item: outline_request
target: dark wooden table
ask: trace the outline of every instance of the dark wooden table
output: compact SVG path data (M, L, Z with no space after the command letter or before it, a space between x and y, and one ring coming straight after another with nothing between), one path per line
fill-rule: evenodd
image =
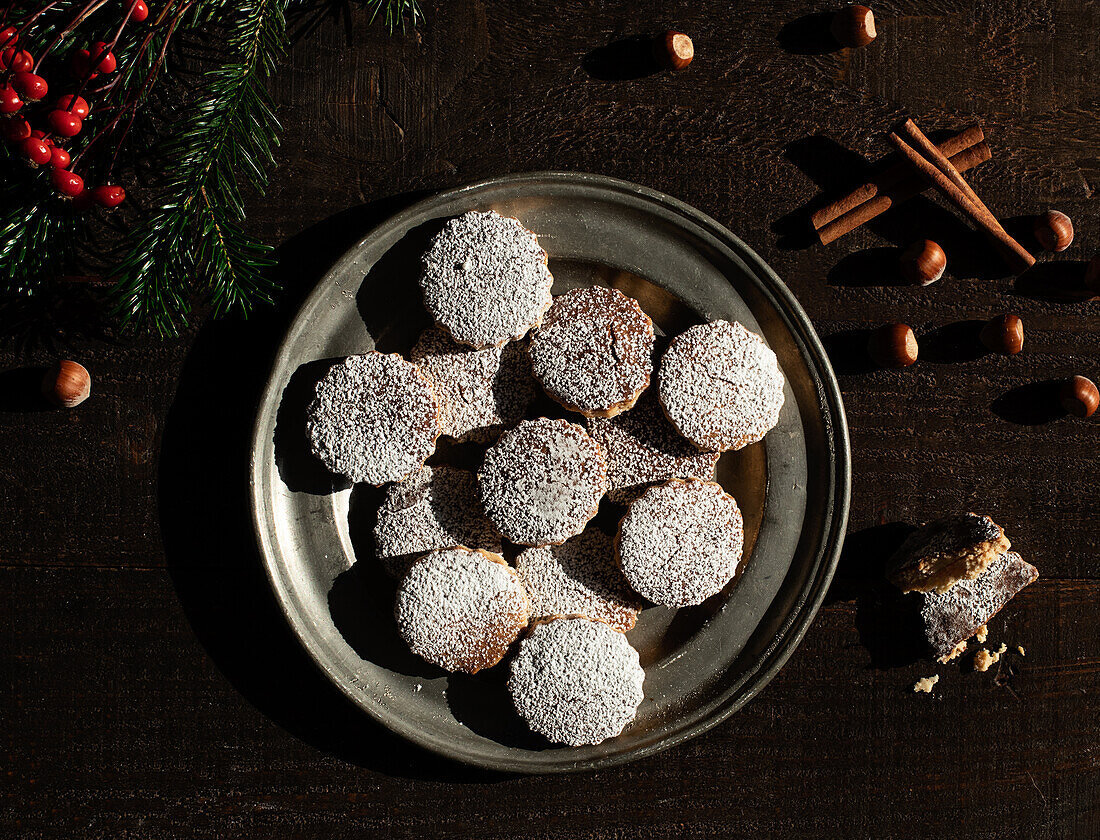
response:
M85 363L96 379L92 398L73 412L44 410L21 394L49 351L0 354L0 698L4 775L0 829L2 837L305 837L620 838L770 836L1097 838L1100 834L1100 568L1097 556L1100 426L1045 410L1046 381L1077 372L1100 379L1100 310L1072 290L1100 237L1095 191L1100 187L1100 5L1090 0L896 0L878 5L879 39L861 51L827 50L815 3L455 0L430 4L420 37L388 38L359 10L322 21L298 41L274 84L286 137L269 197L252 202L251 228L281 248L285 294L278 308L251 320L204 324L177 341L76 339L64 353ZM641 762L595 774L547 778L503 777L454 766L410 747L368 721L313 669L277 615L255 552L246 502L245 456L250 414L281 328L324 268L376 221L424 192L517 170L583 170L619 176L672 194L715 216L760 252L794 290L829 346L843 389L852 433L854 486L849 542L827 604L784 671L745 709L705 736ZM967 508L991 513L1043 575L993 622L990 639L1011 649L998 673L919 662L891 647L870 571L904 524ZM1076 219L1077 241L1024 279L1007 278L982 240L934 198L918 199L828 248L807 246L798 225L819 190L841 188L887 150L882 131L906 112L936 130L982 121L995 155L971 179L996 214L1011 219L1056 206ZM694 36L698 57L687 73L621 78L598 48L673 24ZM865 328L891 319L912 323L925 345L924 359L904 372L872 372L857 353ZM926 235L945 244L953 270L927 290L895 285L896 247ZM1028 336L1024 354L1009 359L967 352L974 321L1010 310L1023 316ZM932 697L911 692L916 677L941 673Z

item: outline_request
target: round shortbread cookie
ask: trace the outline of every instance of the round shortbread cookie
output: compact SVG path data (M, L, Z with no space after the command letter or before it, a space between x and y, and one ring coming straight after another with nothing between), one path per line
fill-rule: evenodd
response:
M583 531L585 524L596 514L600 500L607 490L606 466L598 445L580 426L558 419L539 418L525 421L503 435L487 452L478 476L480 495L486 514L506 539L521 545L559 544Z
M735 500L717 484L693 479L674 479L649 489L630 505L620 525L615 544L619 565L631 587L650 602L669 607L696 605L722 590L735 574L742 555L744 540L742 515Z
M528 623L529 606L522 584L500 555L462 547L432 551L413 563L398 587L395 612L399 633L412 651L426 660L447 670L473 674L498 663Z
M520 420L536 395L537 383L532 377L527 349L521 342L510 342L502 347L478 349L456 343L441 329L424 331L410 355L431 383L440 409L443 434L461 441L486 442L493 439L504 427Z
M355 481L378 485L403 479L419 468L434 451L437 438L441 432L438 408L430 384L416 366L397 355L372 352L367 354L351 356L333 366L317 384L315 398L307 409L307 433L314 453L328 469Z
M644 671L640 666L638 653L628 643L625 636L604 623L581 617L568 617L537 623L520 644L512 664L508 687L517 711L527 722L530 728L553 742L576 746L597 744L620 733L632 721L643 698Z
M668 418L681 434L701 449L711 451L738 449L762 439L777 423L784 400L784 380L774 352L764 344L763 339L737 323L720 320L690 328L673 340L662 358L659 371L659 400Z
M612 419L592 418L587 421L588 432L599 444L607 462L610 488L608 497L611 501L625 503L637 497L647 486L673 478L697 478L703 480L713 480L720 453L701 451L684 438L671 424L659 406L652 388L644 394L633 409Z
M550 396L565 407L590 417L612 417L632 407L650 382L654 341L653 323L635 300L614 289L598 287L571 290L555 299L539 327L532 333L530 347L533 373Z
M502 539L484 514L478 497L476 478L471 472L450 466L425 466L403 481L390 485L378 510L374 533L376 553L388 573L399 579L417 557L431 550L463 546L500 553Z
M532 618L566 615L579 615L604 622L623 633L635 625L641 605L616 564L612 538L596 528L590 528L558 546L544 546L525 549L516 558L515 569L529 597Z
M449 220L433 240L423 259L421 283L426 307L438 324L460 343L482 348L502 345L507 341L520 338L539 322L551 303L552 276L548 268L546 252L539 246L537 236L523 227L516 219L504 217L492 211L476 212L471 211Z

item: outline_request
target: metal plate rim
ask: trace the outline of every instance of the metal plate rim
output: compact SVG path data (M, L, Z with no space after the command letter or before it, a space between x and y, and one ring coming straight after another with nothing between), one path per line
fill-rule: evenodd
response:
M380 724L420 747L460 762L504 772L555 773L600 769L626 763L667 749L703 733L729 718L771 681L799 645L822 604L838 563L848 517L851 487L850 441L842 397L833 369L813 325L791 291L765 261L742 240L710 216L671 196L629 181L596 174L562 171L534 171L491 178L435 193L411 205L369 230L327 270L302 304L276 352L258 406L252 435L249 468L250 502L253 524L265 571L281 611L307 655L350 700ZM330 278L354 264L357 252L370 240L397 229L435 205L447 203L460 195L498 187L549 182L586 185L641 197L676 213L702 229L751 267L755 285L798 330L801 352L827 409L832 428L826 436L830 446L832 506L815 560L811 581L800 590L774 640L746 670L749 686L740 683L726 690L714 704L661 740L630 751L583 761L535 764L504 759L489 761L455 752L441 753L435 744L412 728L397 726L336 673L307 631L302 616L295 612L295 602L279 577L280 566L263 520L262 469L259 456L263 450L265 417L276 408L281 397L278 374L288 362L301 315L325 294Z

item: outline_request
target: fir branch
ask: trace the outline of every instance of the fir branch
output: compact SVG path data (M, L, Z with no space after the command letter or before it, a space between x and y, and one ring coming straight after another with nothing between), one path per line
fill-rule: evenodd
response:
M254 303L271 301L272 285L266 274L273 263L272 249L245 233L241 227L245 214L237 172L262 194L273 166L280 128L265 84L286 47L285 0L244 0L233 10L227 40L231 63L203 74L200 94L166 145L164 169L172 173L164 189L169 198L130 234L128 253L116 274L115 300L123 325L150 326L163 336L175 334L185 320L195 274L220 315L235 309L246 315Z
M394 32L399 24L403 32L407 24L415 27L423 20L423 15L417 0L368 0L368 7L372 9L371 23L381 14L384 22L390 33Z

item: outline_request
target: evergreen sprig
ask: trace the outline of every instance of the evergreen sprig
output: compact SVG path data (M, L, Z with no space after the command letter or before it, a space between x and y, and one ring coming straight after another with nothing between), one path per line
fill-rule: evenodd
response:
M238 172L262 195L267 184L280 129L265 85L286 46L285 0L238 0L226 35L230 62L203 74L199 94L163 149L164 169L170 173L161 204L133 229L128 239L128 252L116 275L115 300L123 325L150 326L163 336L173 335L186 321L192 278L199 278L219 315L235 309L246 314L256 302L269 302L273 289L267 274L273 264L272 249L241 229L245 214Z
M196 296L211 301L216 316L232 311L246 314L258 303L270 302L275 289L270 278L274 249L245 232L243 184L263 195L273 168L281 130L266 85L287 48L286 6L318 0L167 0L139 37L118 43L119 71L109 79L101 77L92 88L102 106L89 122L94 131L85 131L70 144L74 164L102 184L120 159L132 161L155 149L154 202L126 231L118 265L98 241L87 247L104 225L52 191L43 172L28 170L10 147L0 146L0 311L23 300L46 302L56 290L51 284L79 257L89 256L114 283L112 298L121 324L172 336L185 326ZM41 0L18 0L7 10L13 21L36 20L20 39L37 53L55 38L57 55L87 44L101 36L67 28L75 17L90 8L87 27L101 34L104 23L94 15L112 15L111 6L94 0L56 0L40 16ZM182 33L192 44L198 37L219 44L210 60L218 65L200 75L190 95L176 78L166 94L153 95L177 48L169 48ZM379 19L392 31L423 20L417 0L366 0L372 20ZM180 116L167 124L148 114L169 105Z
M407 24L416 27L421 21L423 16L417 0L368 0L368 5L372 11L371 18L372 22L381 15L384 23L391 33L399 26L404 30Z

